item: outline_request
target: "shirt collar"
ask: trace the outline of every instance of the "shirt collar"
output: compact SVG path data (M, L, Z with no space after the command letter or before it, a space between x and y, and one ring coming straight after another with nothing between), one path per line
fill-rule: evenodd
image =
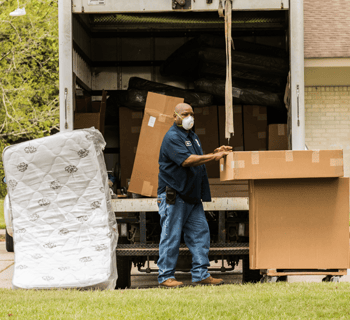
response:
M188 137L192 132L192 130L189 130L187 131L180 127L176 125L176 124L174 121L173 127L175 127L177 131L181 133L180 134L184 137Z

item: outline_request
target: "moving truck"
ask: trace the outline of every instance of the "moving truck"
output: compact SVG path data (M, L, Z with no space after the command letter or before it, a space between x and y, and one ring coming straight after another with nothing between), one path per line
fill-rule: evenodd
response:
M120 140L127 140L128 136L118 137L123 123L118 124L118 118L113 118L108 100L115 92L128 89L128 82L131 77L137 77L186 89L193 90L193 82L179 78L167 77L160 74L160 66L173 52L190 39L208 34L224 37L224 19L218 15L218 11L225 3L220 0L158 0L150 1L136 0L122 1L100 0L59 0L59 46L60 100L60 131L74 130L74 113L77 107L77 92L90 96L93 102L101 99L103 90L107 91L107 105L104 135L107 142L105 153L107 169L116 173L123 156L120 152ZM288 61L289 80L285 90L286 116L289 150L305 150L304 93L303 0L233 0L232 5L232 37L263 45L267 45L285 50ZM112 206L116 215L119 227L119 243L117 249L117 264L119 277L117 287L121 288L130 286L130 270L133 263L139 270L149 273L157 270L151 267L150 262L157 261L160 230L157 204L155 198L134 198L120 198L112 199ZM212 244L209 255L211 261L222 261L222 266L218 271L226 271L234 269L240 260L243 260L243 281L255 281L260 279L259 270L249 270L249 237L247 233L249 197L214 197L212 202L204 204L211 231ZM187 270L191 269L191 256L186 246L182 243L177 270Z

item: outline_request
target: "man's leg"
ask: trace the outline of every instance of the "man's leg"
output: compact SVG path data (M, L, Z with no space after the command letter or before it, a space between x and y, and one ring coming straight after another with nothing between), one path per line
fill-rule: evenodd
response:
M188 214L185 219L183 228L184 234L184 239L187 246L192 254L192 270L191 268L192 280L194 282L199 282L211 276L208 272L208 267L210 264L208 256L210 245L210 233L208 224L206 219L205 214L202 203L200 203L195 205L187 204L187 206L192 206L192 208L188 208Z
M157 264L159 269L158 282L161 283L169 279L174 279L175 268L177 263L183 222L184 210L185 209L183 200L178 196L176 197L176 201L174 205L166 204L166 200L165 193L158 196L159 215L160 215L161 232L159 248L159 257Z

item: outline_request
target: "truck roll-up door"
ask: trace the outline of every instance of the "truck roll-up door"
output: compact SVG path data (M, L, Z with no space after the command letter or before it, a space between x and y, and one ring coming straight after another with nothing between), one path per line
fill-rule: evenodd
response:
M93 13L128 12L132 13L141 12L145 13L148 12L169 12L178 10L183 11L217 11L219 7L219 2L223 3L225 1L217 0L208 1L206 0L188 0L184 1L168 0L156 0L150 1L136 0L124 1L102 0L73 0L73 13ZM233 0L233 10L274 10L289 9L289 0ZM183 6L179 5L183 2Z

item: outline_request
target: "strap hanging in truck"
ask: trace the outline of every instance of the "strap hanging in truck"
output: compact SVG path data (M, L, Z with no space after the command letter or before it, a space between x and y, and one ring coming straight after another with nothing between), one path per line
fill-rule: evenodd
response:
M226 0L225 5L225 33L226 55L226 73L225 96L225 138L229 140L234 133L233 105L232 92L232 62L231 58L232 42L231 29L232 31L232 0Z

